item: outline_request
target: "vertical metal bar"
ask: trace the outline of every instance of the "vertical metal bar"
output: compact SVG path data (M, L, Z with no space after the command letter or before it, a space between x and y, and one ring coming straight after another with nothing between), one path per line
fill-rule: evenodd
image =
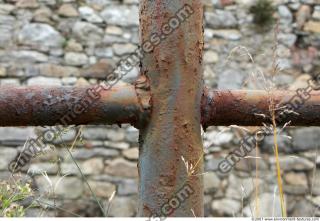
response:
M140 130L140 155L139 162L140 184L139 195L140 193L139 216L203 216L203 183L201 174L203 170L203 163L202 159L203 149L200 125L200 110L201 96L203 91L202 70L203 36L203 8L200 0L142 0L140 7L140 30L143 49L150 48L150 42L158 42L156 37L160 36L161 41L159 45L151 48L150 53L146 53L142 60L141 73L149 79L152 107L150 118ZM189 165L196 166L193 174L188 173L182 156ZM175 27L178 19L180 25L168 35L169 27ZM188 17L185 21L182 17Z

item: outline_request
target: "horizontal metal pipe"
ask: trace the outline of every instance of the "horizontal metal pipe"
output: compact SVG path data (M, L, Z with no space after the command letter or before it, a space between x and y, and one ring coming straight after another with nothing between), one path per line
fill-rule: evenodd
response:
M264 123L271 123L272 118L270 112L271 100L273 99L275 106L275 117L278 125L283 125L289 122L291 126L320 126L320 91L311 90L305 93L299 93L295 91L274 91L270 93L260 90L227 90L221 91L209 90L205 90L202 102L202 124L204 127L217 125L224 126L234 125L247 126L260 126Z
M127 123L135 125L138 121L144 110L141 104L141 100L138 96L134 86L130 85L123 85L119 86L115 86L108 90L102 90L98 93L93 92L95 87L44 87L40 86L26 87L16 87L0 86L0 126L48 126L66 124L70 125L91 124L120 124ZM291 126L320 126L320 91L313 91L309 93L310 97L304 94L304 99L299 98L296 91L274 91L271 95L264 91L249 90L247 91L227 90L223 91L211 90L205 90L203 94L201 107L202 125L205 127L217 125L226 126L232 125L249 126L260 126L264 123L269 123L271 118L269 109L271 97L273 96L277 109L276 114L276 118L279 125L291 121ZM290 107L292 103L290 112L285 110L284 106Z
M94 86L90 87L43 87L39 86L27 87L0 87L0 126L40 126L67 125L94 124L115 124L128 123L135 124L138 120L140 112L140 107L134 86L127 85L115 86L108 90L98 89Z

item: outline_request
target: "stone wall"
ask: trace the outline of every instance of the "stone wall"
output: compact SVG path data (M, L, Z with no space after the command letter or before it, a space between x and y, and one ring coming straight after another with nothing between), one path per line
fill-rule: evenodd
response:
M0 85L79 85L94 84L105 77L118 60L136 49L138 42L138 0L0 0ZM273 4L277 7L278 33L271 29L266 32L258 32L253 22L253 16L247 12L255 0L204 0L205 10L205 39L204 72L206 84L212 88L227 89L265 89L268 77L272 71L272 63L276 57L280 68L274 80L277 87L283 89L296 89L305 85L307 80L320 71L319 51L320 45L320 0L275 0ZM63 143L57 140L54 149L33 159L30 165L25 167L21 179L31 180L43 207L29 209L27 216L71 216L70 212L85 216L102 216L86 184L82 179L77 168L65 148L71 146L77 134L81 130L81 141L77 141L72 152L95 194L107 205L108 199L116 189L116 193L109 211L109 216L136 216L137 184L138 130L126 125L121 128L114 126L86 126L67 129L63 135ZM242 128L210 127L204 136L205 156L205 190L206 216L250 216L255 213L255 181L258 185L259 211L260 216L280 215L272 137L268 136L259 146L259 158L255 160L256 154L253 150L252 156L241 160L230 174L217 174L217 165L228 153L237 148L244 133ZM279 138L280 155L288 213L292 216L306 216L319 215L317 208L320 204L320 172L315 170L316 164L320 163L317 151L319 144L320 128L294 128L284 130ZM0 128L0 180L8 179L10 175L7 169L8 164L22 148L28 138L35 137L46 129L39 127L35 128L23 127L21 128ZM66 176L57 186L53 195L45 178L41 173L45 171L54 184L61 176ZM126 82L132 82L138 74L138 67L121 79ZM55 205L64 209L53 210L47 205ZM258 162L258 178L256 182L256 162ZM272 48L277 42L277 50ZM257 128L248 128L251 132Z

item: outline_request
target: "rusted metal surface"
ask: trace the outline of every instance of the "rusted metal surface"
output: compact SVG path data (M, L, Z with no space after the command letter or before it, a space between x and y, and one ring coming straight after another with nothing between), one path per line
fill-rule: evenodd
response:
M130 85L116 86L109 91L102 91L95 101L91 108L81 114L77 114L71 111L77 104L81 103L86 104L85 100L88 96L87 90L95 87L43 87L39 86L27 87L0 87L0 126L50 126L58 124L62 124L64 119L68 125L89 124L114 124L129 123L137 127L147 121L150 113L150 102L151 97L148 91L150 85L145 78L140 78L135 84L135 86ZM246 91L242 90L226 90L222 91L205 89L203 95L201 103L201 122L204 127L217 125L222 125L227 126L235 124L241 126L260 126L264 123L270 123L269 101L271 95L265 91L251 90ZM278 108L277 112L277 124L283 124L291 121L291 126L320 126L320 91L312 91L309 98L302 103L290 113L284 111L285 104L292 102L297 93L294 91L276 91L272 93ZM299 104L299 100L295 98L295 103ZM144 122L139 121L144 118Z
M42 87L38 86L30 87L20 87L16 88L8 87L0 87L0 126L37 126L41 125L45 126L60 125L100 124L114 124L129 123L134 124L138 121L141 110L141 106L138 101L134 86L126 85L122 86L115 86L109 90L103 90L98 93L94 90L95 87Z
M161 29L177 11L187 3L195 12L170 35L149 53L146 53L142 61L141 73L149 79L152 98L152 109L150 118L144 127L140 129L140 145L139 168L140 180L139 193L140 197L139 216L193 216L192 209L197 217L203 216L203 191L202 176L188 176L182 157L188 162L196 166L194 173L199 175L203 170L202 156L203 150L200 127L200 105L202 93L202 73L201 68L203 44L202 7L200 0L158 0L154 1L142 0L140 4L140 27L142 43L148 41L151 33L161 33ZM186 184L193 188L194 193L176 208L164 208L164 205Z
M204 128L215 125L223 125L260 126L264 123L271 123L270 108L270 95L276 104L277 124L283 124L289 122L296 126L320 126L320 91L313 91L309 94L303 94L304 100L296 99L297 91L275 91L271 94L264 91L219 91L204 89L202 77L203 35L203 7L200 0L140 0L140 25L141 45L145 52L145 42L156 44L151 50L144 54L141 65L141 75L134 85L123 85L97 91L97 86L85 87L20 87L16 88L8 87L0 87L0 126L42 126L65 125L98 124L116 124L129 123L140 129L139 142L140 146L138 167L140 180L139 189L139 216L203 217L204 213L203 196L203 148L201 134L201 124ZM177 17L177 11L187 5L192 12L191 16L180 24L171 34L162 35L165 26L170 19ZM153 33L159 33L159 39L154 37Z
M303 98L299 97L298 96L296 91L275 91L271 94L264 91L250 90L246 91L242 90L227 90L223 91L205 90L202 102L202 125L205 127L215 125L223 125L227 126L231 125L252 126L260 126L264 123L271 123L271 119L269 107L270 105L270 97L273 96L276 107L276 118L278 126L290 122L291 126L320 126L320 91L313 90Z

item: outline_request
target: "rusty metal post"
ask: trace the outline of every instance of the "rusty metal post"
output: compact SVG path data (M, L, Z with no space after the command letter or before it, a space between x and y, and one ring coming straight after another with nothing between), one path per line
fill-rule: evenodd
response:
M203 8L200 0L142 0L140 4L140 27L142 47L149 41L152 33L159 33L162 40L160 44L152 49L150 53L146 53L142 61L141 73L149 79L152 109L148 121L140 130L140 145L139 168L140 180L139 193L140 197L139 216L163 216L182 217L193 216L193 211L196 216L200 217L204 214L203 201L203 183L201 175L194 175L203 173L203 163L202 159L203 149L200 124L200 106L203 89L202 70L203 36ZM193 13L188 19L180 23L178 28L169 35L163 36L163 28L177 17L177 12L186 6L187 11ZM192 188L192 194L179 202L175 198L180 189L187 186ZM188 175L182 157L190 164L196 166L193 175Z

